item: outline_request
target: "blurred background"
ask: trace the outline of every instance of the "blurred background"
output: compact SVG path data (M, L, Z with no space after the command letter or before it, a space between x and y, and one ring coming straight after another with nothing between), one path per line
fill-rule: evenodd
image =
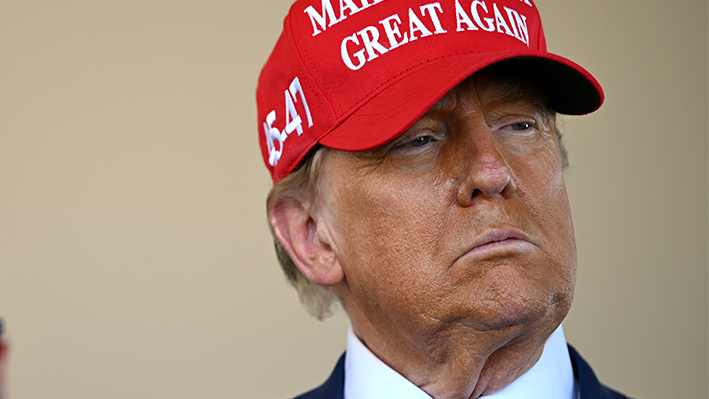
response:
M0 314L6 320L11 346L9 374L10 399L143 398L285 398L318 385L327 376L345 345L346 318L341 314L320 323L306 314L277 266L266 224L264 200L271 183L258 151L254 92L259 71L277 38L290 1L202 1L178 0L64 1L3 1L0 13ZM538 0L550 49L582 64L602 82L608 100L598 113L562 119L572 166L566 174L580 249L577 297L565 325L567 337L594 367L602 381L637 398L706 398L708 373L707 95L708 65L707 1Z

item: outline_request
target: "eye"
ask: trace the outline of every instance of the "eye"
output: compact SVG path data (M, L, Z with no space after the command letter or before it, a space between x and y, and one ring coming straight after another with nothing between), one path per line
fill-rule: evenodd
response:
M417 127L405 133L397 140L392 145L388 153L399 156L407 156L425 153L434 148L439 148L443 141L445 141L446 135L444 129L437 127L433 129L426 127Z
M508 126L513 130L518 131L523 131L531 128L532 126L530 123L526 122L516 122L518 123L513 123Z
M405 144L410 147L420 147L425 145L431 142L432 138L429 136L422 136L414 139Z
M502 134L507 134L517 136L528 136L532 135L538 131L538 125L535 120L530 120L530 118L514 117L506 118L499 121L497 126L499 126L498 131Z

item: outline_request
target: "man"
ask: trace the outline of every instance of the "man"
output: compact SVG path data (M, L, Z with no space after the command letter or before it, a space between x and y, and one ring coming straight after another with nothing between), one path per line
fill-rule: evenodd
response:
M280 262L307 308L318 317L326 316L334 299L340 302L352 322L346 352L325 384L301 398L590 398L624 398L601 385L581 357L566 344L560 324L572 304L577 256L570 213L562 172L567 160L555 125L557 113L586 114L599 108L604 98L599 83L577 64L547 52L537 8L528 0L475 1L471 0L411 1L387 0L303 0L295 2L285 21L284 30L261 74L257 95L262 153L275 183L268 199L268 213Z

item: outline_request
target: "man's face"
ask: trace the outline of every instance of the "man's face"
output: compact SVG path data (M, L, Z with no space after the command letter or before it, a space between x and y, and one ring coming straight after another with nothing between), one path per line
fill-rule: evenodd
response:
M329 151L323 162L318 206L331 238L330 246L344 273L345 281L335 288L351 318L355 311L381 334L440 334L451 329L500 330L515 326L540 325L547 335L563 320L572 301L576 266L575 241L552 116L543 106L544 98L532 85L520 80L478 74L457 86L401 137L380 149L359 153Z

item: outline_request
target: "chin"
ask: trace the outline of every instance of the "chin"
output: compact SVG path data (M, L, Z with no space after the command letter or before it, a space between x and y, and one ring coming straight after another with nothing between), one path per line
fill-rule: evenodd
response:
M541 286L538 285L539 281L532 281L528 280L518 272L516 268L496 267L500 270L490 271L486 277L485 290L475 299L477 311L477 323L482 329L493 330L500 330L518 326L522 327L536 324L540 322L558 325L569 311L573 294L573 290L547 285L545 281Z

